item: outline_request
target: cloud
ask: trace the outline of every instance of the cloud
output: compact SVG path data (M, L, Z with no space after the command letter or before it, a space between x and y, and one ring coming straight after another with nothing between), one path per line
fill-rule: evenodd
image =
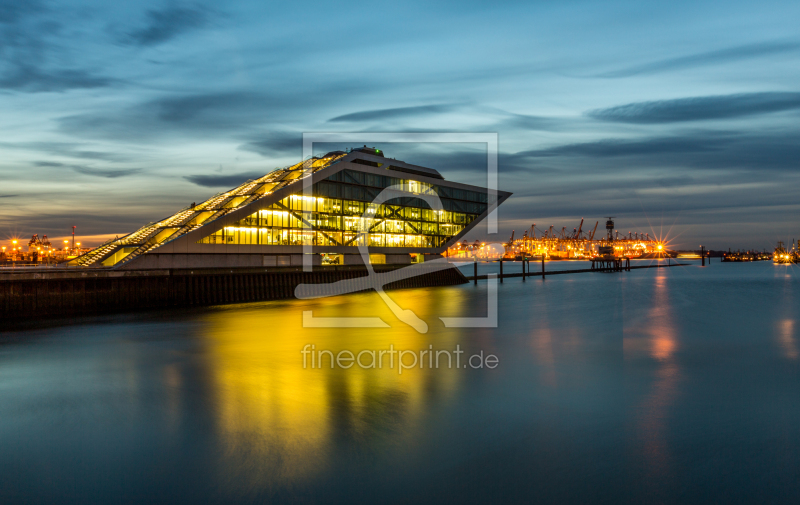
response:
M708 183L710 179L714 183L718 183L719 179L702 178L685 175L677 176L664 176L658 171L648 170L633 176L629 175L616 179L608 178L587 180L577 184L575 180L566 180L562 179L550 180L543 186L522 189L514 193L515 197L522 200L529 198L546 199L550 201L556 199L561 200L562 207L567 208L571 205L590 204L592 200L605 198L608 193L623 192L629 195L638 190L647 190L654 187L667 188L679 188Z
M157 115L160 120L170 123L181 123L194 122L203 118L211 118L211 120L218 120L225 116L237 116L248 112L261 105L267 104L273 101L270 97L263 95L247 92L214 93L162 98L151 102L149 105L156 110Z
M633 103L609 108L590 111L586 114L595 119L606 121L639 124L654 124L734 118L796 109L800 109L800 92L761 92L727 95L699 97Z
M73 89L90 89L110 86L119 81L99 74L87 68L79 68L68 65L48 65L48 60L53 61L55 56L61 62L70 60L65 56L67 44L57 38L62 34L62 20L51 15L46 17L37 15L51 12L39 2L21 2L0 0L0 89L28 92L61 92Z
M667 71L678 70L732 62L793 51L800 49L800 43L794 42L767 42L734 47L691 55L664 59L649 63L627 67L619 70L603 73L594 77L613 78L629 77L639 75L653 74Z
M208 11L198 6L171 6L158 10L149 10L146 14L146 23L143 27L128 33L125 42L140 46L153 46L171 40L184 33L204 27L209 23Z
M59 130L65 133L87 137L127 141L156 140L164 139L166 135L178 133L193 136L212 135L219 139L219 135L238 136L252 135L252 128L270 121L270 114L291 106L291 100L265 94L245 91L222 93L212 93L162 97L115 110L105 110L65 116L57 119Z
M99 169L82 165L68 164L46 161L37 161L32 164L38 167L68 168L82 174L91 176L107 178L115 178L124 177L138 173L142 170L138 168L130 169L121 169L107 170Z
M407 107L384 109L379 109L367 110L343 115L332 118L327 122L351 122L395 119L435 114L441 114L451 112L457 107L451 104L434 104L431 105Z
M495 128L502 129L540 131L552 131L563 130L566 123L564 119L541 116L536 116L508 113L508 117L504 118L495 125Z
M125 169L107 170L97 169L89 167L77 165L71 165L70 168L79 173L92 176L108 178L117 178L132 175L140 172L142 170L137 168L133 169Z
M26 1L10 0L0 0L0 23L9 24L14 23L26 16L30 14L42 11L43 7L41 3L35 0Z
M304 80L285 87L272 87L265 91L248 88L229 87L222 91L211 90L204 93L172 93L152 99L127 103L116 107L106 105L97 109L56 118L59 132L70 135L96 139L100 138L126 142L141 141L159 142L175 135L195 139L206 138L248 140L280 121L295 122L299 120L307 123L312 116L313 124L319 124L316 115L331 104L347 100L370 89L371 83L356 82L334 83L313 80Z
M7 194L3 195L0 195L0 198L12 198L20 196L19 194Z
M72 89L87 89L111 86L117 80L106 77L95 75L86 70L78 69L46 69L38 68L25 64L18 64L5 76L0 79L0 88L14 90L32 92L61 92Z
M717 137L677 137L662 137L631 140L623 139L609 139L592 142L568 144L545 149L532 150L515 153L513 157L526 158L569 156L608 157L642 155L661 155L665 154L706 152L721 149L727 143L724 139Z
M23 2L0 0L0 89L29 92L59 92L71 89L87 89L111 86L116 80L96 74L89 69L75 68L68 65L48 66L47 61L52 59L52 55L57 55L60 61L67 61L64 55L65 44L53 42L60 34L62 27L61 20L50 19L38 15L49 11L39 2Z
M560 172L560 176L601 175L610 176L614 172L620 173L648 169L668 169L672 171L704 169L727 171L732 181L742 177L741 171L759 173L769 169L773 178L777 172L795 173L800 162L800 131L730 132L708 131L699 130L661 137L647 137L639 139L607 139L591 142L566 144L549 148L528 150L501 156L500 163L501 173L514 170L541 170L543 161L547 163L547 168Z
M302 156L302 132L270 132L272 133L262 134L239 146L238 150L253 152L266 157L282 156L290 154Z
M0 148L27 151L71 158L114 162L129 161L134 160L133 156L119 152L98 151L85 149L84 145L67 142L30 141L26 142L0 142ZM135 159L141 159L142 155L138 154Z
M247 180L256 179L264 176L264 173L238 173L240 174L220 175L200 175L186 176L183 178L194 184L204 187L214 188L221 187L232 188L242 184Z

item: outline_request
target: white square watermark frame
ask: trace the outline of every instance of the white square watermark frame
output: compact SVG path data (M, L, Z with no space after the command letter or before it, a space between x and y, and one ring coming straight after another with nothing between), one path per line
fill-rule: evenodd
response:
M349 132L345 133L303 133L303 161L313 158L313 147L315 143L342 143L367 144L392 143L462 143L485 144L487 148L487 194L488 198L487 233L497 234L498 176L498 156L499 138L497 133L467 133L449 132L427 133L404 133ZM446 327L497 327L497 276L490 275L488 281L487 317L439 317ZM376 317L336 317L314 318L312 311L303 311L303 327L390 327L385 321ZM396 316L402 321L423 333L427 332L428 326L410 310L401 308L394 303L383 290L383 284L379 281L370 264L366 261L366 265L370 279L375 281L373 287ZM312 256L313 248L311 244L303 243L303 272L311 272L313 268ZM303 178L303 198L313 197L313 171ZM400 270L408 270L403 277L412 277L425 272L416 272L413 265ZM316 296L303 296L303 285L299 285L295 293L302 298L312 298ZM349 292L343 283L340 295Z

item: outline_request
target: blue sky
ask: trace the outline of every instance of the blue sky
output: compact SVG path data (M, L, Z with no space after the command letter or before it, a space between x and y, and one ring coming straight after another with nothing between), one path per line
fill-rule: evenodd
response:
M500 210L502 237L531 225L574 228L583 216L589 223L613 214L621 231L669 232L676 246L772 248L775 241L800 236L800 85L800 5L796 2L672 2L649 6L641 2L506 2L502 6L468 2L234 3L57 1L0 1L0 238L38 234L61 237L75 224L87 243L130 231L247 179L300 160L302 132L417 131L499 132L501 185L515 194ZM388 156L439 169L448 179L484 185L482 146L382 144Z

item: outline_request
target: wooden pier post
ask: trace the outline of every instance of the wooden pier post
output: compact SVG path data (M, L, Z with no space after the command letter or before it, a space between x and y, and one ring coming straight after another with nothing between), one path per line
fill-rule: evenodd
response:
M478 279L478 272L477 259L475 259L474 262L474 284L477 285Z
M525 259L523 258L521 262L522 264L522 280L524 283L526 274L525 271Z
M501 256L500 263L500 273L499 278L500 276L500 282L503 283L503 259Z
M545 262L544 255L542 255L541 264L542 274L542 278L544 281L545 277Z

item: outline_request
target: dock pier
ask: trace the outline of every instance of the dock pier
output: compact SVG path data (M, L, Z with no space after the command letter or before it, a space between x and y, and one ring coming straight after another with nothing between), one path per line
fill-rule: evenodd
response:
M523 268L523 273L502 273L497 277L502 281L503 278L509 278L522 277L523 281L527 277L540 277L545 280L546 275L557 275L581 273L614 272L630 271L636 269L661 268L666 268L680 266L688 266L687 264L681 263L676 263L649 265L631 266L629 259L626 263L621 261L616 265L612 265L605 268L595 268L568 270L555 270L545 271L544 261L542 264L542 272L531 273L529 269L526 273ZM478 275L477 261L475 262L473 275L465 278L469 281L474 281L477 285L477 280L487 280L490 275Z

